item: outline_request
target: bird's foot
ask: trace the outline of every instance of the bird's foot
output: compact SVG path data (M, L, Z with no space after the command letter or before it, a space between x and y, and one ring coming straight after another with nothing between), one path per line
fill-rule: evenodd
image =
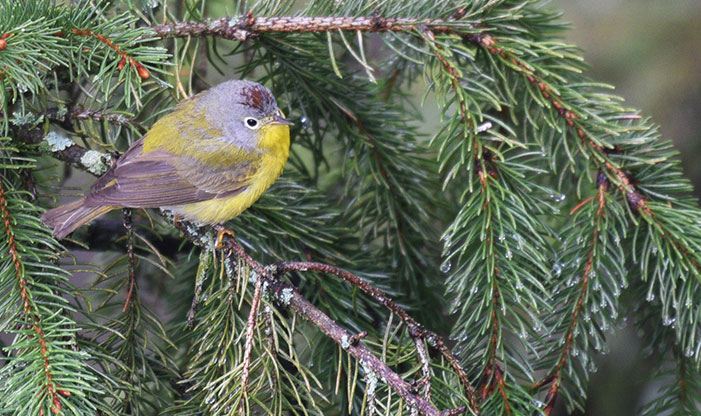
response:
M229 234L232 238L236 238L236 236L233 230L221 226L217 226L216 229L217 231L217 235L215 247L216 250L219 250L223 248L223 239L225 234Z

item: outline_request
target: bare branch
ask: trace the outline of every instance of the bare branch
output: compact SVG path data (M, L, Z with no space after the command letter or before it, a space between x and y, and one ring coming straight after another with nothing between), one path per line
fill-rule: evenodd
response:
M294 16L280 17L253 17L251 13L238 17L228 17L200 22L185 22L157 25L152 27L158 36L162 37L215 36L227 39L243 41L261 34L270 33L302 33L339 31L385 32L389 31L402 32L414 31L420 28L426 28L435 33L454 33L458 28L463 32L473 27L463 21L457 27L455 19L422 19L370 17L337 17L333 16L319 17Z

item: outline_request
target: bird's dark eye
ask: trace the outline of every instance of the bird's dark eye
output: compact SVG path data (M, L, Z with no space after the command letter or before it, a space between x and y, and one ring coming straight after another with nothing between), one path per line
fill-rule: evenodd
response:
M255 118L249 117L244 120L246 124L249 128L253 129L257 127L259 123L258 122Z

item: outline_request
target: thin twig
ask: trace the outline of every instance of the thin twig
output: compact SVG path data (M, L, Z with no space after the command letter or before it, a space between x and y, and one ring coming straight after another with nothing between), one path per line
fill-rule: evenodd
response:
M190 309L187 315L187 325L189 329L193 329L195 322L195 317L205 281L207 277L207 272L209 268L209 260L212 253L206 245L200 253L196 277L193 297ZM177 220L176 222L176 228L177 226Z
M264 320L266 339L266 348L272 359L277 360L277 352L275 338L276 337L275 330L273 309L267 305L264 308ZM278 373L274 370L271 374L271 397L273 397L278 388L279 383L278 378Z
M489 344L489 358L482 374L483 383L480 392L480 397L483 402L493 392L495 382L503 400L505 414L511 414L511 410L502 375L502 370L497 360L497 347L499 342L501 331L497 312L499 309L499 305L501 296L497 282L500 277L500 272L496 265L496 254L493 254L487 261L487 267L491 268L493 278L491 292L492 301L491 320L491 332ZM477 162L479 167L477 171L481 187L481 192L486 195L493 177L491 172L494 167L491 161L491 157L485 157L483 162L477 159ZM494 248L494 241L491 226L492 222L489 220L483 233L488 236L486 240L491 247L489 251L495 253ZM490 199L485 196L482 208L487 216L492 217L492 208L489 204ZM478 150L478 141L475 140L474 148L475 152Z
M424 30L424 40L428 47L432 50L446 72L447 71L450 76L450 81L459 105L461 116L468 128L474 128L474 121L468 116L467 105L464 98L461 93L460 81L461 79L456 68L445 58L442 47L435 43L435 31L431 30Z
M112 40L104 36L100 33L84 29L73 28L68 32L78 36L90 36L94 37L115 51L121 58L118 64L118 69L121 71L127 63L136 71L140 78L147 79L150 77L150 72L139 62L132 57L118 45L112 42ZM56 36L63 36L66 34L60 31Z
M419 386L423 386L423 396L426 400L431 401L431 379L430 362L423 340L419 337L412 337L415 345L421 366L422 374L422 378L419 382Z
M122 215L123 225L126 231L127 258L128 260L128 272L129 288L122 312L126 312L134 295L136 284L135 267L136 269L136 258L134 250L134 233L132 221L132 210L128 208L124 208L122 211Z
M262 275L257 275L255 283L254 294L252 300L246 328L246 333L244 355L243 359L242 382L243 396L239 408L239 414L244 414L248 399L248 386L250 366L251 356L254 338L254 333L256 325L256 319L262 293L262 287L263 279Z
M79 107L73 107L68 110L64 117L73 120L83 120L90 119L98 121L105 121L111 124L127 127L135 127L144 130L144 126L133 118L122 115L124 114L114 113L110 113L100 110L87 109ZM50 114L48 118L52 118Z
M589 197L579 203L573 208L572 209L569 214L572 215L573 215L580 209L587 204L592 201L594 197L592 196Z

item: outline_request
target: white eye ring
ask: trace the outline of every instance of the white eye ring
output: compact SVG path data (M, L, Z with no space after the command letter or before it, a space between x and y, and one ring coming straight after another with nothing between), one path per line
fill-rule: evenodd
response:
M247 117L244 119L244 123L249 129L254 130L258 129L260 126L260 121L252 117Z

